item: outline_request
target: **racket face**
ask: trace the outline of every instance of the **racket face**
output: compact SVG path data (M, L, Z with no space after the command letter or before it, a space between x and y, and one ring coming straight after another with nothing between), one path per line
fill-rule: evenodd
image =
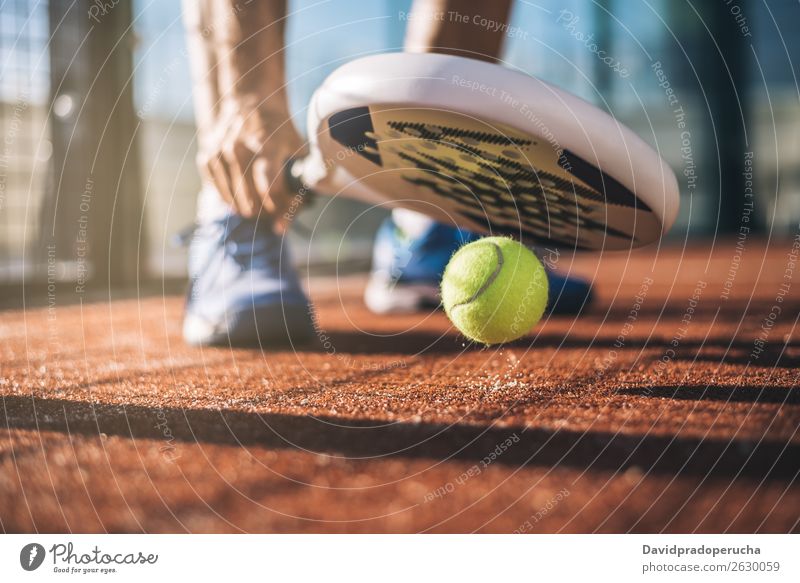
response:
M417 210L439 220L478 232L512 236L526 243L585 249L623 249L651 243L661 235L662 223L658 215L629 189L594 165L560 145L559 140L544 124L529 123L536 133L454 111L416 106L382 104L344 109L332 114L323 121L318 143L323 157L343 167L370 201Z

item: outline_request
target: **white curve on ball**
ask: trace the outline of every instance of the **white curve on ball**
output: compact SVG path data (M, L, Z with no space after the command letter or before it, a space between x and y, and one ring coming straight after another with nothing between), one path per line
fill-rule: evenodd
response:
M451 309L454 309L471 303L480 297L497 278L501 271L504 264L504 258L502 250L498 244L493 242L488 243L493 246L497 254L497 264L493 272L473 295L468 299L462 302L453 305Z

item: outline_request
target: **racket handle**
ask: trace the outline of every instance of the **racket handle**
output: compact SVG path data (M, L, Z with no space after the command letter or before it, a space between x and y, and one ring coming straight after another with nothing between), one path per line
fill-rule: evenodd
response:
M284 178L286 186L288 192L299 198L301 206L304 206L312 203L317 198L317 193L307 185L303 179L303 172L304 164L303 159L292 158L284 166Z

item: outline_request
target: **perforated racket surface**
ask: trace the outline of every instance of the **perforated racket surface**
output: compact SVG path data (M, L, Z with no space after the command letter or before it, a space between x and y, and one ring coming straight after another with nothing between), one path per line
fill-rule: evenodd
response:
M533 243L549 243L580 248L598 248L605 242L639 245L634 234L637 228L659 233L660 222L647 205L614 179L571 152L559 149L542 137L524 134L495 122L487 122L448 111L402 107L382 106L349 109L330 116L328 126L331 138L349 153L340 163L373 190L390 193L409 202L405 205L427 213L436 206L459 224L483 232L512 235Z

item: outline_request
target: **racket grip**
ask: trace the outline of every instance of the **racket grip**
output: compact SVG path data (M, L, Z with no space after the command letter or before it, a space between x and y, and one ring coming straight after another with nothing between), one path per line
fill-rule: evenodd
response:
M302 159L292 158L284 166L284 179L287 191L297 198L301 207L310 204L318 197L316 192L307 185L303 179L303 168L304 164Z

